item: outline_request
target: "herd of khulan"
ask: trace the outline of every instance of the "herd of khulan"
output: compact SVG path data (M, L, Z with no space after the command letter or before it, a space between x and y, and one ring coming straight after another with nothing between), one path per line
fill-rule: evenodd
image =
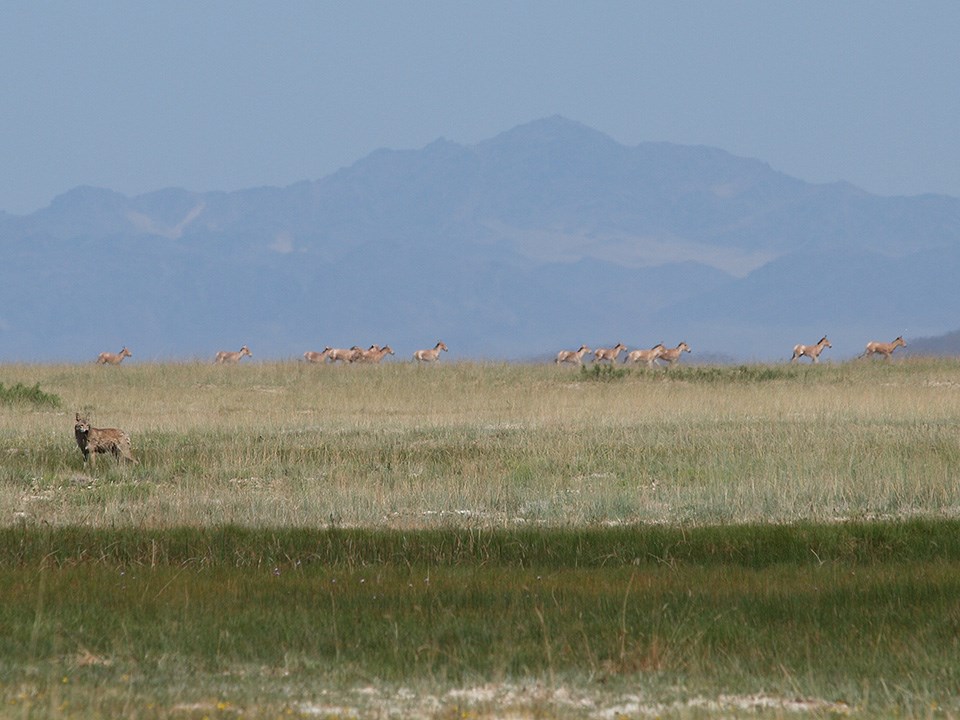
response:
M585 357L592 354L593 364L616 364L621 353L625 353L623 362L627 364L644 364L650 368L662 363L669 367L677 363L685 352L692 352L686 342L680 342L677 346L669 348L660 343L648 349L629 350L622 342L610 348L590 348L583 344L576 350L560 350L553 361L558 365L569 364L583 366ZM129 434L121 429L93 427L88 420L77 413L75 419L75 438L86 462L94 463L98 454L111 454L118 460L137 463L131 451ZM387 355L396 354L389 345L381 346L374 344L365 350L356 345L348 349L326 347L321 351L306 351L303 355L305 362L317 364L378 364ZM815 345L796 344L790 362L794 363L805 357L818 364L822 350L833 347L825 335ZM867 343L865 350L859 357L879 356L889 360L897 347L907 347L901 335L889 343L873 341ZM441 340L432 348L418 350L413 353L413 360L419 364L435 363L448 348ZM244 357L253 357L248 346L244 345L237 351L218 351L213 362L220 365L237 364ZM125 345L118 353L102 352L97 359L97 365L118 365L133 355Z
M556 354L554 362L559 365L566 364L583 365L585 357L592 354L594 363L616 363L621 353L625 353L623 363L628 364L645 364L651 368L661 363L671 366L678 362L684 352L690 353L691 349L686 342L681 342L675 347L669 348L660 343L648 349L641 348L629 351L626 345L619 343L613 347L592 349L584 344L576 350L561 350ZM395 355L392 346L372 344L366 350L356 345L349 348L338 348L326 347L321 351L307 351L302 354L305 361L314 364L350 364L359 363L378 364L388 355ZM898 347L907 347L904 338L900 336L888 343L875 341L868 342L864 352L859 357L880 356L888 360ZM824 349L833 347L825 335L814 345L797 344L794 348L791 363L807 356L813 363L818 363L820 355ZM445 342L438 341L434 347L415 351L412 357L418 363L432 363L439 360L441 352L448 352ZM244 357L254 357L248 346L244 345L237 351L218 351L213 362L217 364L237 364ZM99 354L96 363L104 365L119 365L126 357L132 357L130 350L124 346L118 353L104 352Z

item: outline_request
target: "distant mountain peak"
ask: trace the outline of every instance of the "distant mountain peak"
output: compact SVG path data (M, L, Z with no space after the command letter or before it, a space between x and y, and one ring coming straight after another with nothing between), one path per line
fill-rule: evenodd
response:
M560 115L555 115L522 124L479 143L478 148L493 145L523 145L527 146L565 144L599 143L613 147L621 145L602 132Z
M56 196L51 203L50 208L61 210L67 208L84 206L111 207L118 207L123 205L127 199L124 195L109 189L86 185L81 185Z

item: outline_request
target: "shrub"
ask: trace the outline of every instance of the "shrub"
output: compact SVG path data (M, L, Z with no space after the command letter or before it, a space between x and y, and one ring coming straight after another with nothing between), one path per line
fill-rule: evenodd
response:
M7 388L3 383L0 383L0 404L11 405L17 403L30 404L40 407L60 407L61 399L58 395L44 392L37 383L32 386L26 386L19 382Z

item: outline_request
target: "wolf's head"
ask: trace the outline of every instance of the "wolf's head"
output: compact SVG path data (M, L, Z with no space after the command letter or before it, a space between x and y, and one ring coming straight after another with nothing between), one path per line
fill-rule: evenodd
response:
M75 420L75 434L78 438L88 436L90 429L90 424L88 420L81 417L79 413L76 413Z

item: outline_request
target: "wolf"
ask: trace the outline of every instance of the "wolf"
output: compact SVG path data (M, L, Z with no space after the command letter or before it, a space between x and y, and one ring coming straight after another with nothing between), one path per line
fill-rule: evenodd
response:
M123 430L112 428L98 428L92 427L87 419L76 413L75 432L75 437L77 444L84 456L84 461L90 460L91 466L95 464L97 454L112 453L119 461L121 457L125 460L132 463L138 463L131 452L129 434Z

